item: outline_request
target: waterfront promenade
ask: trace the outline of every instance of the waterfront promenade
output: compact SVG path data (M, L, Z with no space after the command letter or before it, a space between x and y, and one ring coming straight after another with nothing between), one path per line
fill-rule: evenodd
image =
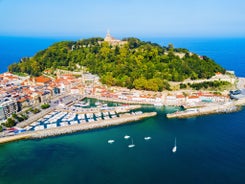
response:
M95 129L102 128L119 125L127 123L132 122L138 121L145 118L156 116L158 114L155 112L148 112L150 113L134 114L135 115L129 114L123 114L119 117L114 119L102 120L88 123L72 125L67 126L63 127L57 127L49 129L40 130L36 131L30 131L11 136L5 137L0 138L0 144L19 140L24 139L30 139L47 137L51 136L55 136L64 134L73 133L79 131L83 131Z
M93 98L98 100L107 101L119 103L126 104L132 104L147 105L152 105L156 104L156 101L142 101L130 100L115 98L111 98L99 96L93 95L88 95L85 97L89 98Z

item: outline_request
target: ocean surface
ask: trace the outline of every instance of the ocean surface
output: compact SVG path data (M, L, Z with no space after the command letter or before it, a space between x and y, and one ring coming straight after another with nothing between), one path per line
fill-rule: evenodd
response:
M177 119L167 120L165 114L174 110L169 107L155 108L147 105L142 111L157 111L159 115L138 122L120 126L85 132L36 140L26 140L0 145L0 184L18 184L33 183L37 184L56 183L65 184L69 183L104 184L124 184L129 183L152 184L168 183L213 184L234 183L241 184L245 183L245 124L244 120L245 110L230 114L212 115L181 120ZM183 47L202 55L206 55L214 59L227 69L234 70L238 76L245 76L245 39L205 39L170 38L166 39L151 39L150 41L165 45L172 43L177 47ZM0 37L0 52L1 72L6 71L8 64L18 61L21 57L30 56L39 50L45 48L53 43L63 39L17 38ZM131 136L136 146L130 150L127 146L132 142L123 138L126 134ZM172 153L175 136L177 140L177 153ZM114 144L107 144L108 139L115 139ZM145 141L144 136L152 136L151 140Z

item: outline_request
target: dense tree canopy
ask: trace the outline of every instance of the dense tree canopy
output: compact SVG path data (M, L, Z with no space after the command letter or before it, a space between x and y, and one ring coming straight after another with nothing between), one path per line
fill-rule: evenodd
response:
M197 90L204 89L218 89L222 87L230 86L231 84L231 83L227 81L223 81L216 80L212 81L206 81L198 83L189 84L189 83L186 84L180 83L180 89L185 89L189 87L190 87Z
M46 109L50 107L50 105L48 104L42 104L41 107L42 109Z
M25 73L36 76L41 74L41 72L48 68L56 68L65 67L70 70L75 70L77 65L85 66L91 73L99 75L103 84L114 85L131 88L159 91L165 89L169 89L168 81L182 81L189 78L193 79L208 78L212 77L217 72L225 73L225 71L221 66L217 65L214 61L207 57L202 57L191 53L185 49L175 49L171 43L168 47L163 47L159 45L148 42L143 42L136 38L131 38L123 39L129 42L122 46L112 46L106 42L102 42L103 38L92 38L90 39L80 40L76 42L68 41L59 42L42 51L38 52L34 57L28 58L24 58L18 63L13 64L9 66L9 71Z
M6 128L7 127L11 127L15 126L16 122L11 118L8 118L6 122L5 123Z

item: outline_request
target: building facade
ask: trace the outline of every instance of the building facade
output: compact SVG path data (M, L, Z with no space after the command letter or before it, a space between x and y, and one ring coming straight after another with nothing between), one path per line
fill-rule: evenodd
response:
M16 101L12 100L6 100L8 101L4 101L0 103L0 120L4 120L11 116L13 113L17 113L18 109L18 106Z

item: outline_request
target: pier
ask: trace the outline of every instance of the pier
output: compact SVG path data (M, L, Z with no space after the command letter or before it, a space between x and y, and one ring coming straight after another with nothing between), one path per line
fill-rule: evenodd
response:
M0 144L19 140L24 139L30 139L47 137L60 135L77 132L80 131L84 131L96 129L109 127L111 126L115 126L132 122L138 121L142 119L152 117L157 115L157 113L155 112L148 112L150 113L134 114L134 115L126 113L127 114L123 114L119 117L114 119L101 120L87 123L70 125L68 126L55 127L53 128L34 131L29 131L15 135L11 136L5 137L0 138Z
M7 143L7 142L11 142L25 139L31 138L31 132L26 133L28 132L24 133L12 136L4 137L0 138L0 144Z
M233 102L229 102L222 104L218 104L210 106L201 107L193 108L188 109L184 111L180 111L173 113L167 114L166 117L169 118L186 118L198 116L214 114L223 113L228 113L233 112L238 110L240 108L238 108L236 103L232 101Z

